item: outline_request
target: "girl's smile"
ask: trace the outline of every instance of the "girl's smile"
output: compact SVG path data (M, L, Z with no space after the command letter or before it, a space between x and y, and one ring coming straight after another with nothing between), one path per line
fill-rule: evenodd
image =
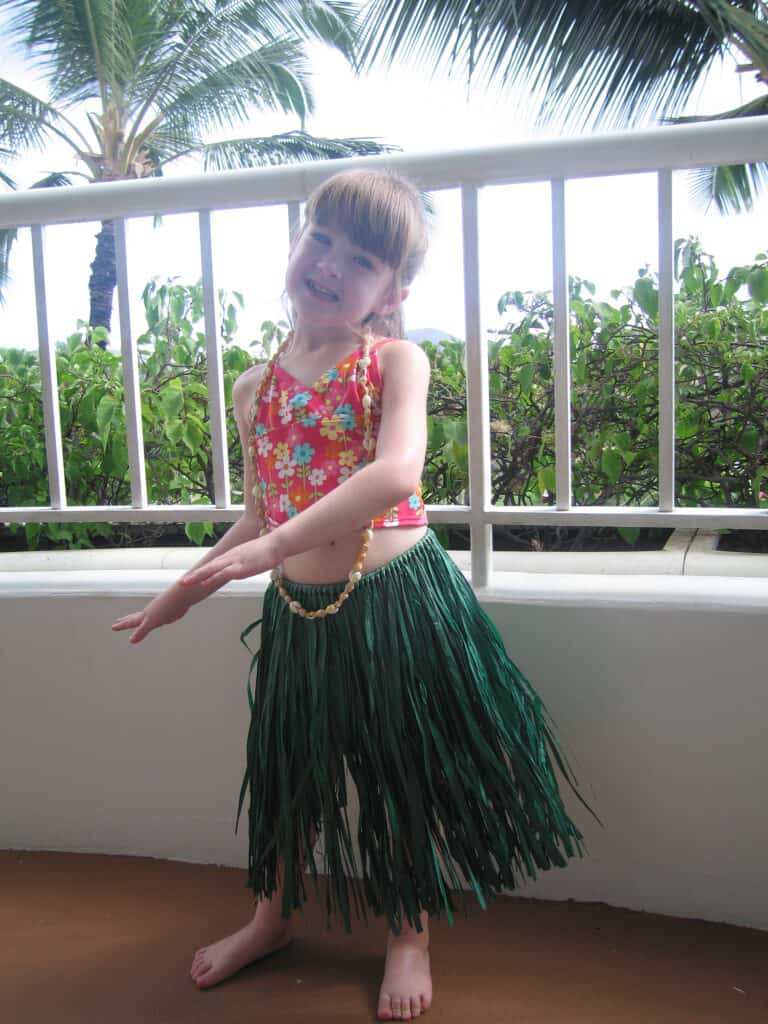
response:
M310 291L319 298L323 300L335 302L339 302L339 296L337 292L332 290L321 287L318 283L309 277L305 279L305 284Z

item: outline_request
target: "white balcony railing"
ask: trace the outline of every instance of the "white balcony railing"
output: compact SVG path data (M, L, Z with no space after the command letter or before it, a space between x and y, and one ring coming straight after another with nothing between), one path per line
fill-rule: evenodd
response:
M679 169L768 160L768 116L643 131L424 155L395 155L365 158L365 166L382 165L402 170L426 190L461 189L466 336L470 505L428 506L431 521L470 524L473 584L485 587L491 571L491 528L493 524L529 524L768 528L766 512L759 509L675 508L675 373L672 206L672 172ZM210 225L211 210L286 204L289 223L295 225L301 200L326 176L363 161L356 159L190 177L22 192L0 197L0 227L31 226L48 472L51 505L43 507L0 507L0 519L6 522L61 521L146 521L235 520L243 509L230 503L221 348L216 332L214 274ZM654 171L658 174L659 358L659 506L572 506L570 433L571 409L564 183L567 179ZM556 506L500 507L491 504L488 360L479 299L478 190L484 186L548 180L551 184L554 320ZM127 218L189 211L198 212L204 302L215 506L150 505L147 500L136 344L130 321L125 226ZM46 309L44 225L93 220L115 220L120 329L132 506L69 506L66 499L54 345L49 335Z

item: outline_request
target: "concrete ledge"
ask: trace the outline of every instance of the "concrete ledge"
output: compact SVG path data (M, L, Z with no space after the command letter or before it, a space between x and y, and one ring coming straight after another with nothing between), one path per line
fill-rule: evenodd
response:
M0 596L11 596L15 593L37 593L53 596L75 593L133 594L154 593L200 560L200 548L167 548L157 547L8 553L0 555ZM504 576L511 574L539 575L566 578L570 576L675 577L762 578L768 581L768 555L716 551L719 535L716 531L675 530L662 551L594 552L496 552L493 557L494 588L504 590ZM265 575L233 584L219 592L226 596L242 592L263 593L269 578ZM471 564L470 551L450 552L459 567L468 576Z
M768 578L744 578L707 575L681 576L650 574L624 574L494 572L488 587L475 589L478 599L485 604L615 609L625 607L726 613L765 612L768 608ZM63 598L153 598L178 578L178 570L154 570L134 571L126 570L91 570L5 572L0 577L0 599ZM246 580L234 581L212 595L208 600L262 598L270 578L266 573Z

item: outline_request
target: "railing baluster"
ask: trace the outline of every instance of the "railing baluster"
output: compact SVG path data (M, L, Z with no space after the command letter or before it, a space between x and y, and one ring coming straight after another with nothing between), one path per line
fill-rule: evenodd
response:
M572 503L571 429L571 384L569 330L569 302L565 229L565 192L563 179L554 179L551 183L552 211L553 291L554 320L553 327L555 408L555 449L556 505L558 510L570 510Z
M673 512L675 507L675 380L674 295L674 252L672 210L672 171L660 171L658 175L658 234L659 256L659 340L658 363L659 389L659 510L665 512Z
M492 566L492 527L486 520L485 508L490 505L490 431L487 340L482 330L479 295L479 237L478 190L475 186L465 185L461 189L465 317L466 333L467 414L470 490L471 571L473 587L484 587L488 585Z
M300 224L301 210L301 206L299 202L290 202L287 204L289 227L289 244L293 240L298 231Z
M210 211L202 210L198 212L203 294L205 334L206 338L208 400L213 466L215 506L222 508L230 506L229 466L228 459L222 360L216 325L216 309L212 257L211 218Z
M44 261L43 226L35 224L31 226L36 313L38 333L44 426L50 501L52 508L63 509L67 504L65 475L64 470L55 347L49 337Z
M125 222L123 218L114 218L115 251L121 351L128 455L131 490L131 500L133 508L146 508L148 503L146 482L140 384L138 369L138 349L131 332Z

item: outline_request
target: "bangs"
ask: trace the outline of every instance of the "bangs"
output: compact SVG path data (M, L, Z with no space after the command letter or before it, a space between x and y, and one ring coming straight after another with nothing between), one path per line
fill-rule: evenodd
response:
M307 203L306 216L319 225L342 229L357 246L371 253L393 268L400 269L412 249L420 227L419 211L414 208L413 198L403 188L399 180L374 173L353 171L336 175L317 190Z

